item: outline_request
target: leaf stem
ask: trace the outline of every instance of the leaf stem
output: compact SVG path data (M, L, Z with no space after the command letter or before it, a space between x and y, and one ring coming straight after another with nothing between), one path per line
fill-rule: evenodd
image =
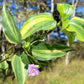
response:
M26 51L28 50L24 49L25 53L29 56L32 56Z
M11 47L6 51L0 55L0 57L1 57L14 47L18 46L16 45L15 45Z
M0 61L0 63L8 59L14 55L15 54L23 48L19 48L19 49L6 58ZM2 55L8 52L6 52L4 53L2 53L1 56L4 56ZM16 46L16 45L15 44L15 46Z

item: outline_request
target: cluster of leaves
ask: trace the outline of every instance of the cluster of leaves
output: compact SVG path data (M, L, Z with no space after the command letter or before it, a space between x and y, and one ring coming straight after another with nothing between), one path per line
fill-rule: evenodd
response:
M15 77L17 78L18 84L24 84L27 77L28 71L28 64L32 64L33 63L37 64L41 66L40 62L41 60L41 62L45 63L47 60L56 59L56 58L64 56L67 52L68 51L72 49L72 48L65 45L59 44L52 44L52 45L47 43L43 40L41 40L45 38L45 35L44 35L39 38L42 38L38 40L36 39L35 41L35 36L33 34L38 31L41 30L45 31L46 30L52 30L56 28L57 26L61 28L61 31L64 31L68 38L69 44L70 46L74 41L75 36L75 32L76 32L78 40L83 41L84 41L84 34L83 36L84 28L83 30L84 24L84 20L78 17L73 17L70 19L68 19L72 14L74 10L74 7L72 5L66 4L57 4L57 10L59 11L61 19L61 20L58 24L54 19L52 15L53 14L47 13L41 13L38 15L33 15L28 18L22 26L22 27L19 31L16 25L14 18L8 11L5 6L5 5L3 6L2 15L2 19L3 31L7 40L11 43L17 45L19 44L22 45L23 49L23 52L21 54L17 54L13 55L11 62L13 71L14 71ZM6 59L4 62L4 66L6 66L5 61L6 63ZM60 26L60 23L62 23L62 26ZM33 38L34 40L34 41L32 40ZM39 59L40 61L38 61ZM2 66L1 68L3 68Z

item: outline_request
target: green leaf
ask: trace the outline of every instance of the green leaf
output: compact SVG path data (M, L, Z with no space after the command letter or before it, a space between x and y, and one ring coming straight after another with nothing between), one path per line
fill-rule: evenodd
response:
M70 32L66 30L63 30L66 35L68 38L69 45L71 46L74 41L75 37L75 33L74 32Z
M22 61L23 63L28 65L29 64L30 64L29 58L28 57L25 53L24 51L21 56Z
M29 60L31 64L38 64L39 66L39 63L37 59L33 56L29 56Z
M60 14L61 20L63 21L64 20L73 14L74 8L74 6L72 5L59 3L57 5L57 9Z
M75 33L74 32L70 32L65 29L69 26L70 20L68 19L62 21L62 25L61 32L63 30L66 35L68 38L69 45L71 46L74 41L75 37Z
M0 69L1 69L3 74L6 75L6 73L8 69L9 65L8 67L8 64L6 60L0 63ZM2 60L4 60L6 58L3 56Z
M23 48L27 50L28 52L30 48L30 42L28 41L24 41L23 46Z
M5 53L5 58L7 58L11 55L7 53L6 55ZM11 61L11 58L10 58L8 59L7 60L7 61Z
M52 29L56 27L56 22L53 17L50 13L42 13L38 15L34 15L28 18L23 25L20 31L21 35L22 35L22 39L24 39L31 35L40 30L47 30Z
M4 61L0 63L0 69L4 70L8 69L8 63L5 61ZM3 60L3 59L2 58L2 60Z
M30 40L32 41L40 37L42 36L38 33L37 35L35 34L30 36L31 39ZM40 38L40 39L41 39L42 38Z
M61 31L65 29L69 26L69 21L71 20L67 19L63 21L62 22L62 26Z
M61 57L65 55L66 53L66 51L71 50L71 48L65 45L57 44L53 44L51 45L46 43L42 41L41 42L39 41L40 42L35 42L32 46L32 53L35 58L36 56L36 59L44 61L47 60L56 59L57 57Z
M78 17L74 17L70 20L69 25L69 27L65 30L72 32L76 32L77 38L78 40L83 41L84 41L84 20Z
M15 55L12 57L12 61L11 64L12 62L12 66L16 79L17 77L18 84L24 84L28 74L28 70L25 65L22 61L20 55Z
M4 4L3 6L2 13L2 19L3 31L7 40L11 43L16 44L21 42L21 36L19 31L16 25L14 18L9 12L6 8Z

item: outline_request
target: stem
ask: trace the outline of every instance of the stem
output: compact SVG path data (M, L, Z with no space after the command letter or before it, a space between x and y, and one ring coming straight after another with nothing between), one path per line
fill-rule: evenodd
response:
M28 50L24 49L25 53L29 56L32 56L26 51Z
M60 25L62 21L59 21L57 25L56 26L56 27L60 26Z
M15 54L23 48L19 48L18 50L13 53L8 57L0 61L0 63L10 58Z
M0 61L0 63L8 59L14 55L16 53L12 53L10 56Z
M15 45L11 47L6 51L0 55L0 57L1 57L14 47L18 45Z

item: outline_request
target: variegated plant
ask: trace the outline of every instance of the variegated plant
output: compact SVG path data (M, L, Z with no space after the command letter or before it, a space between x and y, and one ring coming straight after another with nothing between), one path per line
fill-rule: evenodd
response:
M65 45L59 44L52 44L52 45L45 42L41 39L44 39L46 34L40 37L41 40L37 41L39 40L35 38L34 33L40 30L44 30L42 31L48 30L52 30L56 28L57 26L61 28L61 31L64 31L68 38L69 43L70 45L74 42L75 34L76 33L78 40L83 41L84 41L84 20L78 17L73 17L70 19L66 19L71 16L74 10L74 7L71 5L67 4L63 4L59 3L61 4L57 4L57 9L60 14L61 19L60 21L58 24L54 19L52 15L53 14L47 13L41 13L37 15L33 15L28 18L24 23L19 31L16 25L13 15L10 14L8 10L7 10L5 5L3 6L2 15L2 19L3 31L7 40L11 43L17 45L19 44L22 45L23 49L18 49L23 53L18 54L17 55L15 51L15 55L12 58L11 62L13 71L15 75L16 79L17 77L18 84L24 84L27 77L28 71L28 64L34 64L34 63L40 66L41 68L41 64L40 64L43 60L43 63L47 63L49 61L47 60L55 59L59 57L61 57L65 55L67 51L72 50L72 48ZM2 69L4 65L4 69L6 69L8 65L7 66L6 59L4 62L0 63L0 68ZM59 25L59 23L63 23L62 24L62 26ZM41 60L41 62L39 61L37 60ZM3 61L3 60L4 59L0 60ZM23 42L24 40L24 44Z

